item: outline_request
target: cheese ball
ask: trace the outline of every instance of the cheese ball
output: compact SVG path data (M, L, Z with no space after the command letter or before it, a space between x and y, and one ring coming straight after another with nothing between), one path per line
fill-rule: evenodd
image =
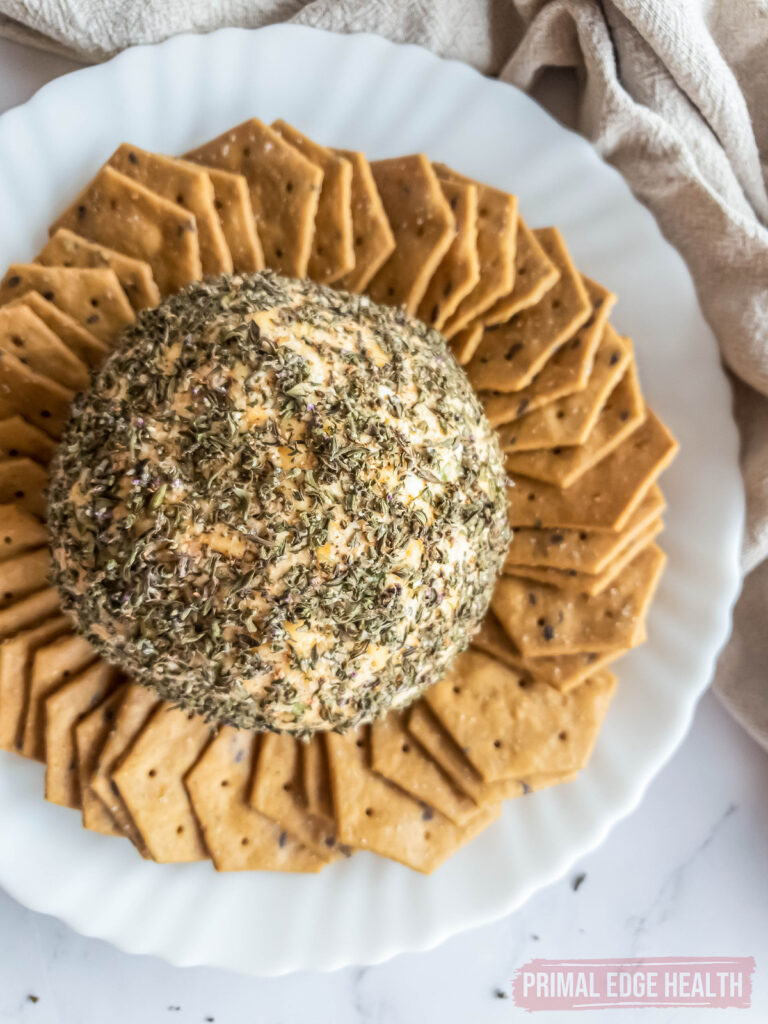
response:
M368 299L266 272L199 282L138 317L86 391L78 397L51 470L49 513L55 578L66 610L105 659L167 699L216 723L306 735L329 729L341 731L406 705L443 676L454 656L465 648L486 612L507 545L506 481L501 450L474 394L440 334L397 309L378 306Z

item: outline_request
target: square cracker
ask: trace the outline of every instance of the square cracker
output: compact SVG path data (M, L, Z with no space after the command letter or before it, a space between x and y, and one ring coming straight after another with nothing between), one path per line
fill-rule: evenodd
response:
M355 255L353 242L352 199L352 165L347 159L332 150L313 141L281 118L272 123L272 128L287 142L313 163L321 168L323 175L315 219L315 225L307 275L313 280L323 284L331 284L354 269Z
M97 652L85 638L76 634L62 636L39 648L34 655L25 696L25 703L19 742L19 751L23 756L41 761L45 759L46 700L61 685L84 670L97 659Z
M43 297L39 292L29 291L24 295L8 303L8 307L25 306L29 308L88 366L94 368L99 367L109 352L109 348L72 317Z
M584 573L598 574L608 567L644 529L661 516L666 503L658 486L652 485L621 531L617 532L554 528L519 527L515 529L507 551L505 570L512 572L514 566L532 566Z
M88 368L27 305L12 306L0 306L0 350L14 355L34 372L50 379L73 391L78 391L88 386L90 379Z
M351 845L377 853L425 873L430 873L499 816L501 804L492 805L480 810L464 825L458 825L414 799L375 773L368 765L368 735L365 728L344 735L328 734L326 740L328 745L331 777L340 838Z
M309 812L328 821L334 821L334 816L328 766L327 752L324 741L321 736L317 735L302 744L300 751L301 770L303 785L303 796Z
M511 526L557 527L581 530L622 530L662 471L670 464L678 448L677 442L653 412L647 410L646 421L609 455L587 472L567 490L514 474L509 475L512 486L508 491L508 513Z
M395 249L370 282L367 291L375 301L389 305L403 305L409 313L415 314L433 274L450 246L455 234L454 218L431 164L422 153L378 161L371 163L372 173L396 242Z
M418 308L417 314L423 321L440 330L462 301L476 286L480 277L480 266L477 243L478 188L474 184L440 179L440 186L453 214L455 223L455 236L434 273Z
M134 312L113 270L108 269L53 267L44 267L37 264L12 264L0 284L0 306L30 291L36 291L71 316L105 344L113 345L122 330L135 319Z
M626 653L629 648L619 647L612 650L600 652L583 652L575 654L537 657L532 658L521 655L498 621L493 612L489 610L479 630L472 638L472 646L480 650L530 679L547 684L561 691L566 692Z
M46 516L46 493L48 482L48 475L46 469L38 463L27 457L11 457L0 460L0 504L13 503L23 510L41 519ZM0 361L0 371L3 366Z
M126 686L124 684L108 696L95 708L79 720L75 727L75 749L77 761L79 795L82 806L83 825L86 829L108 835L122 836L123 833L103 803L90 787L90 778L98 760L99 753L114 725L114 721L121 702L124 698Z
M73 203L53 224L49 230L53 235L61 226L117 251L149 263L155 281L162 296L168 295L203 276L196 219L175 202L171 202L111 167L104 165Z
M545 228L535 233L560 273L559 280L536 305L523 310L506 323L486 328L478 350L467 369L469 380L477 390L517 391L529 384L558 348L569 340L589 318L592 308L586 288L569 255L561 235L555 228Z
M462 175L443 164L433 165L440 179L476 185L478 192L477 221L477 248L481 275L476 285L465 297L452 315L443 325L443 333L450 339L492 306L496 300L511 290L514 284L518 210L516 197Z
M154 711L133 742L127 753L112 773L112 778L136 828L152 858L161 863L187 862L207 859L208 855L184 783L185 777L211 740L211 729L204 719L164 703Z
M505 462L506 470L567 488L572 485L591 468L607 456L641 425L645 417L645 407L634 364L630 363L621 379L607 399L585 442L579 445L534 450L507 454Z
M47 587L32 594L0 610L0 641L6 640L21 631L41 624L51 616L59 611L59 601L58 590L54 587ZM3 531L0 527L0 537Z
M599 672L567 693L561 693L545 684L527 681L523 676L480 651L469 649L457 658L446 678L428 691L425 698L430 708L484 779L490 781L508 778L522 778L540 773L573 773L586 765L616 686L616 678L610 672Z
M185 780L195 814L216 869L220 871L269 870L316 872L326 863L288 835L281 826L250 806L249 797L254 761L259 740L256 734L224 726L187 775Z
M456 334L449 342L449 347L457 362L463 366L469 363L476 351L482 339L484 329L482 323L478 322L465 328Z
M512 421L549 403L586 387L600 340L611 311L616 301L616 296L582 274L582 279L592 306L592 313L575 335L559 348L532 381L526 387L511 393L481 392L479 396L483 404L487 416L493 427Z
M492 597L491 606L500 623L521 653L530 657L587 652L597 652L635 645L665 563L665 555L654 543L642 551L621 573L608 589L596 597L560 591L548 585L506 576L499 578Z
M405 727L406 713L392 711L371 726L371 767L378 773L426 806L434 809L458 825L464 824L478 812L478 805L457 787L432 758L415 742Z
M336 282L336 287L356 293L363 292L370 281L395 249L395 240L367 158L361 152L337 149L336 153L348 160L352 167L352 178L351 207L353 226L353 243L355 258L354 268Z
M57 448L49 436L19 415L15 414L0 420L0 459L9 458L26 457L45 466L49 464Z
M243 174L248 182L252 207L267 266L293 277L306 277L310 258L315 220L323 175L321 168L306 158L270 127L253 117L185 155L186 159L205 165Z
M50 802L77 809L82 809L75 738L75 729L78 721L101 703L119 684L121 677L116 669L102 661L97 661L50 695L45 702L45 798Z
M223 170L219 168L206 167L205 169L214 187L214 202L231 255L235 272L252 273L264 269L264 256L257 230L247 181L244 175Z
M4 639L0 645L0 750L16 751L24 712L25 698L33 657L36 649L66 632L71 631L71 621L63 615L56 615L43 621L33 620L31 614L27 614L29 628L25 628ZM6 610L10 614L17 606L12 606ZM23 616L18 612L18 622Z
M202 271L204 275L216 275L231 272L234 267L215 205L215 195L212 182L205 170L194 164L160 154L148 152L130 144L122 143L109 160L107 165L192 214L196 222Z
M607 324L593 362L592 371L585 388L548 404L498 428L502 449L507 452L515 452L582 444L587 440L609 397L625 373L631 358L631 347Z
M34 372L11 353L0 351L0 400L6 413L19 413L54 439L60 438L69 416L70 405L75 393L53 381Z
M30 550L35 549L47 544L48 538L46 526L36 517L13 504L0 505L0 562L4 562ZM2 436L2 423L0 423L0 439Z
M560 271L549 258L541 244L522 218L518 216L515 264L514 286L510 292L496 301L491 307L482 314L482 320L487 326L506 322L523 309L535 305L559 279Z
M151 267L147 262L121 253L84 238L67 228L61 227L54 233L36 257L34 262L48 266L91 268L108 268L114 271L134 311L158 305L160 301L160 293L152 275Z
M4 608L29 594L46 586L50 569L50 554L46 545L32 550L28 550L0 562L0 608Z

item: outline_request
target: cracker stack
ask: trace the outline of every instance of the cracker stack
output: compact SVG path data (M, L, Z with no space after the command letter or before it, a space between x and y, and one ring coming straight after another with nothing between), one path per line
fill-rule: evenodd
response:
M210 858L217 870L312 871L363 848L428 873L496 818L504 800L572 779L587 762L616 684L607 666L645 639L645 618L665 560L655 541L662 528L663 497L656 480L675 454L676 442L642 398L632 344L608 322L616 296L577 270L556 228L531 229L518 214L517 199L419 154L369 163L362 153L323 147L281 120L268 126L253 118L178 159L123 144L52 226L49 240L33 263L11 265L0 284L0 748L46 762L46 798L81 810L86 829L130 839L142 856L166 863ZM139 311L203 275L255 271L265 266L400 305L443 332L500 435L510 477L509 518L514 534L486 621L448 676L413 706L349 734L317 736L310 742L225 728L214 736L205 722L167 705L102 662L59 609L57 594L49 585L45 512L46 469L66 422L70 402Z

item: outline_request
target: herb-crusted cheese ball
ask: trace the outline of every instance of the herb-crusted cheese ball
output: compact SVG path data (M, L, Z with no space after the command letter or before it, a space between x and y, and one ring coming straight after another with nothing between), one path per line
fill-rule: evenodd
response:
M440 335L402 312L322 287L265 273L196 284L140 317L76 405L52 469L49 510L56 577L64 602L82 631L107 659L166 698L224 724L299 733L346 728L408 703L442 676L450 660L464 648L486 611L508 540L503 462L493 431Z

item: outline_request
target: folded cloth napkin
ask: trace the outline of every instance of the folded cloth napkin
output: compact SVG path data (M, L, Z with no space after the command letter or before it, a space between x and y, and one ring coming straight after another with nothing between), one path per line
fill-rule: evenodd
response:
M744 727L768 749L768 524L768 201L765 178L768 165L768 11L763 0L463 0L174 0L163 3L127 0L0 0L0 34L87 60L100 60L132 44L154 42L183 31L207 31L226 25L253 27L287 20L337 31L373 31L397 41L415 42L542 96L551 95L540 86L555 69L569 91L573 123L625 177L636 196L653 211L665 235L687 260L705 314L719 340L722 355L734 381L735 407L742 438L742 465L747 497L747 523L741 562L745 578L730 642L719 661L715 686L721 698Z

